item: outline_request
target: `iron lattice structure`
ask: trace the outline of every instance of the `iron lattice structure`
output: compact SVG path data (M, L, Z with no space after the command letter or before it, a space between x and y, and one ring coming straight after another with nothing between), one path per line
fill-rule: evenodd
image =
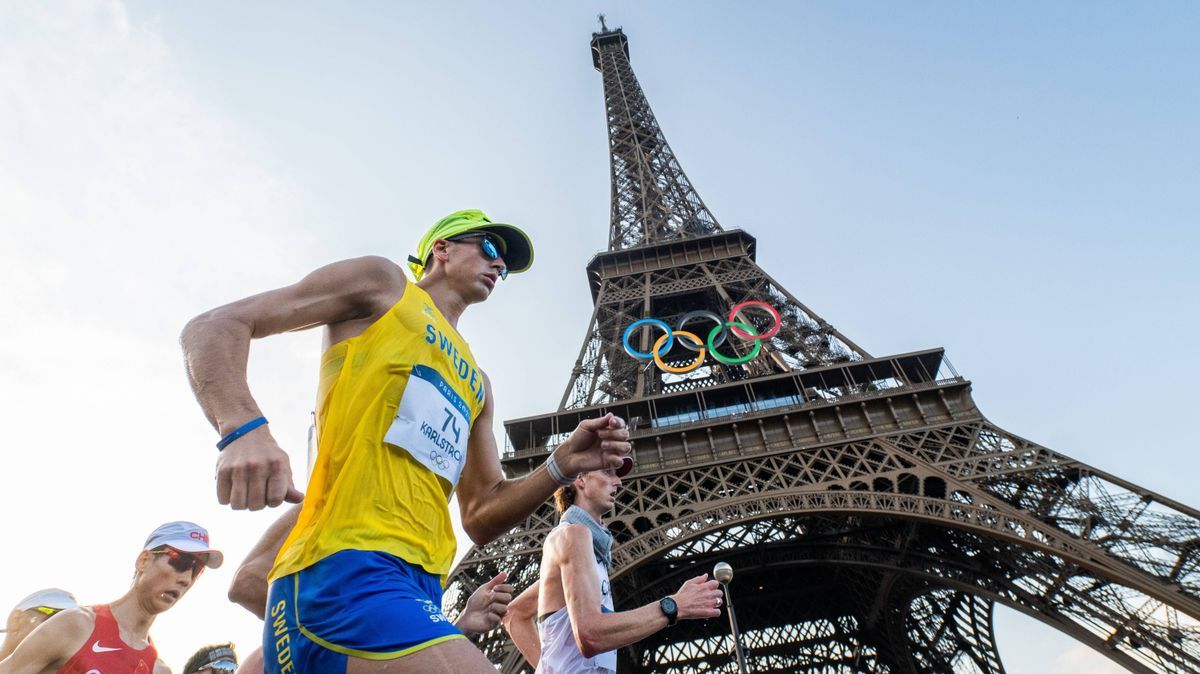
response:
M604 29L591 42L594 64L603 76L612 166L611 247L587 265L595 308L586 338L557 412L506 422L505 471L519 476L537 467L581 420L611 411L630 421L636 463L608 523L615 537L612 578L619 611L674 593L682 581L725 559L738 569L734 587L751 672L1003 673L992 631L993 606L1001 602L1063 631L1134 672L1200 672L1200 512L1007 432L986 420L972 400L971 383L953 371L940 349L881 357L869 355L792 296L755 263L755 239L742 231L721 229L687 180L659 127L629 64L624 32ZM750 299L778 307L783 328L742 365L709 361L691 373L673 374L626 354L621 341L627 325L643 317L660 317L670 324L696 308L721 312ZM737 672L725 620L686 622L618 652L621 672ZM450 578L447 597L457 612L472 589L503 568L520 589L536 580L543 538L558 520L549 502L518 527L491 544L472 548ZM505 672L532 671L499 629L480 640L486 655ZM696 357L677 340L662 361L679 368ZM752 342L730 339L721 350L742 357ZM738 317L764 331L771 319L754 311ZM650 352L652 330L643 330L633 347Z

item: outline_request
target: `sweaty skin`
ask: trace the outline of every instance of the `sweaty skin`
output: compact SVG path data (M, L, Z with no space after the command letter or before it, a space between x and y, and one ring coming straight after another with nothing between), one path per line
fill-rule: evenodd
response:
M249 297L202 314L189 322L181 337L189 379L201 408L222 437L263 413L251 395L245 376L250 339L319 326L325 327L325 348L360 334L399 302L409 282L399 266L379 256L341 261L318 269L294 285ZM485 544L511 529L548 499L557 486L544 465L519 479L504 479L492 426L494 409L490 382L484 374L487 395L469 436L465 464L457 489L463 528L474 543ZM301 500L302 494L295 488L288 458L265 424L243 436L220 453L217 463L217 494L219 503L252 510ZM455 329L466 306L486 300L495 287L504 259L488 260L476 242L435 242L429 267L419 285ZM620 465L631 449L624 421L610 414L583 422L552 454L565 475ZM347 672L494 672L494 667L465 639L443 642L395 660L375 661L349 658Z
M591 533L583 525L571 524L552 530L544 545L539 581L523 592L513 601L504 624L515 644L529 663L535 667L540 660L541 646L533 620L536 616L552 614L566 606L577 646L584 657L590 657L637 642L667 626L669 621L655 601L633 610L610 613L601 612L601 589L596 577ZM601 522L601 517L612 510L621 480L613 470L599 470L580 475L575 480L575 504ZM678 620L703 619L720 616L720 592L717 582L702 574L685 582L673 596L678 608Z
M109 605L119 625L122 644L138 651L149 646L149 630L158 614L170 609L191 587L195 579L190 571L179 572L169 565L166 557L143 551L135 562L136 573L133 585L125 595ZM96 616L91 608L81 607L60 612L35 629L0 666L0 674L54 674L88 641L95 627ZM154 666L154 674L170 674L170 669L159 659Z

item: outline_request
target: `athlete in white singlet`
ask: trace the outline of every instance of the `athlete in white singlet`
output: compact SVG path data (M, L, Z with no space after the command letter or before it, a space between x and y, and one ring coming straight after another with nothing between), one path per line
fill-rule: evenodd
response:
M633 465L627 462L621 469L596 470L579 475L572 485L557 490L554 501L563 519L545 540L540 580L512 601L503 622L514 642L530 664L537 666L537 674L611 673L616 671L616 649L640 640L681 619L702 619L720 616L721 596L717 582L702 574L685 582L678 593L630 611L615 612L609 579L612 539L601 518L613 509L621 478Z
M616 671L616 650L611 650L600 653L592 657L584 657L577 644L566 605L556 611L540 617L537 623L541 655L536 674L553 674L557 672L591 672L604 673ZM615 613L607 564L601 559L595 559L592 568L595 574L595 581L600 590L600 609L602 613ZM563 520L556 529L574 525Z

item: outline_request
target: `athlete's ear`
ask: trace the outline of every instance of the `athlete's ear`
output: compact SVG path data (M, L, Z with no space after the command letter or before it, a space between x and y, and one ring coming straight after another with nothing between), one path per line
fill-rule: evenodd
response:
M150 551L143 550L139 555L135 562L135 576L142 573L150 562L151 556Z
M444 239L437 239L434 244L432 250L433 255L444 262L448 259L448 241Z

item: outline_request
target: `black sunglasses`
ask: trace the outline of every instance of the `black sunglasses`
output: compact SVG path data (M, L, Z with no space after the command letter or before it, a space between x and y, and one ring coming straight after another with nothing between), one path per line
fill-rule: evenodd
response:
M206 567L207 559L196 555L179 551L169 547L165 547L148 551L154 555L165 555L170 566L179 573L191 572L194 578L201 574Z
M481 249L486 257L490 260L495 260L500 258L501 254L496 242L490 234L474 232L447 238L447 241L460 242L475 238L479 238ZM507 266L500 268L499 275L501 279L506 279L508 274Z

